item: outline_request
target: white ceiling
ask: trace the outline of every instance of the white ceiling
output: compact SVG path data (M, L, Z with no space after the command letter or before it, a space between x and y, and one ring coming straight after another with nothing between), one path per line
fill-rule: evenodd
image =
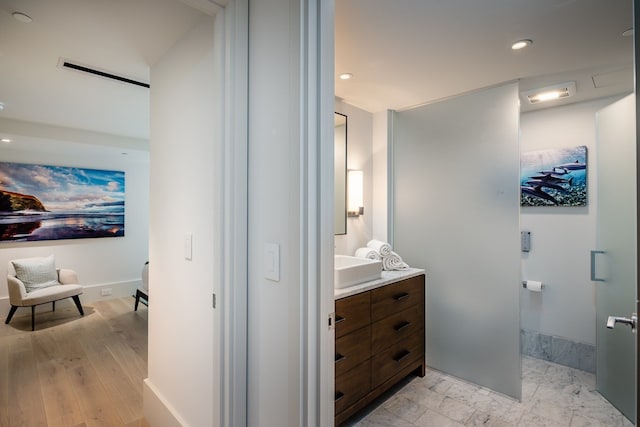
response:
M521 88L527 89L570 80L577 80L577 100L628 92L633 89L632 68L632 38L620 34L632 25L630 0L336 0L336 73L349 72L356 76L350 81L336 81L336 95L347 102L372 112L388 109L401 109L515 79L521 79ZM0 102L5 104L0 119L15 119L145 139L149 136L149 90L59 68L58 63L61 57L148 83L150 66L205 15L201 11L213 4L210 0L0 0ZM533 46L516 54L510 50L510 43L521 38L533 38ZM26 13L34 19L28 25L10 16L15 11ZM593 75L603 87L594 89Z
M147 139L149 135L149 89L109 80L58 67L59 58L63 58L138 80L149 82L150 67L203 16L201 12L177 0L0 0L0 100L5 106L0 118L15 119ZM12 17L14 11L25 13L34 20L30 23L22 23Z
M336 80L336 95L346 102L372 112L388 109L402 109L505 82L521 79L521 91L573 80L577 82L577 94L568 102L632 92L633 88L632 57L632 37L623 37L622 33L632 26L632 0L626 0L368 0L336 0L336 74L352 73L354 78L347 81ZM533 45L515 53L509 46L519 39L532 39ZM592 78L598 76L602 87L595 89ZM523 111L530 108L522 102Z

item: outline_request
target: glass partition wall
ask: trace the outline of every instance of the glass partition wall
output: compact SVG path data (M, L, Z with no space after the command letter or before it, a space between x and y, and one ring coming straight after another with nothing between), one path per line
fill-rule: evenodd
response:
M520 264L519 203L518 84L507 84L393 114L393 159L392 232L394 247L410 265L426 269L426 306L427 362L434 368L518 399L521 395L521 377L519 291L521 281Z

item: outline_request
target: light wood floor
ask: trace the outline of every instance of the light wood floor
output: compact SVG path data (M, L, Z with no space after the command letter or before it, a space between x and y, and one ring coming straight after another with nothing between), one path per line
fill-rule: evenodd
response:
M142 414L142 383L147 374L147 308L141 304L137 312L133 312L134 298L123 298L84 304L85 317L81 317L75 307L57 307L55 312L36 313L36 330L31 332L30 309L19 309L10 325L5 325L6 313L0 313L0 427L38 426L59 427L125 426L130 427L149 427Z

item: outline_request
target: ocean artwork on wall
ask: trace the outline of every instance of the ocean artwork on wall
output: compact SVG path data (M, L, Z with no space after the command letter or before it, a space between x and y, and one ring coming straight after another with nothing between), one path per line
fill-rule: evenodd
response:
M120 171L111 171L68 167L0 162L0 242L13 242L124 236L125 212L125 173Z
M546 206L577 207L586 206L588 193L587 188L587 146L582 146L567 148L558 148L525 152L521 154L521 206Z

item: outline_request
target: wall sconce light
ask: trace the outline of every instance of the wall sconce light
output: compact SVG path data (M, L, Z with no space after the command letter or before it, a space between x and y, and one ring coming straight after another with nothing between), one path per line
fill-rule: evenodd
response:
M356 217L364 214L363 197L363 170L348 170L348 200L347 215L350 217Z

